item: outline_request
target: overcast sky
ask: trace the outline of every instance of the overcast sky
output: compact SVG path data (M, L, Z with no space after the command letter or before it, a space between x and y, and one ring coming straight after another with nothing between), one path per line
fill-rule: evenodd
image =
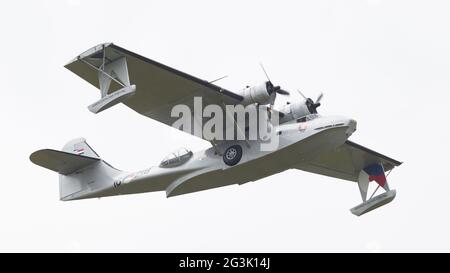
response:
M0 7L1 52L0 71L2 102L0 116L2 127L2 177L0 186L0 251L326 251L449 251L450 237L448 157L450 136L448 126L450 90L450 3L446 1L227 1L126 1L48 0L44 1L6 1ZM263 62L273 82L291 90L298 88L313 98L324 91L320 113L344 115L358 120L358 129L350 139L405 163L388 176L391 187L397 189L397 197L392 203L358 218L348 211L361 201L357 184L293 170L240 186L232 186L166 199L163 192L67 202L59 202L58 175L32 164L28 158L33 151L43 148L60 149L68 140L84 136L102 158L119 169L136 171L156 164L172 150L184 146L194 151L207 148L209 143L139 115L121 104L95 116L86 107L99 98L99 91L63 67L68 61L88 48L103 42L110 42L206 80L229 76L217 84L233 91L265 79L258 63Z

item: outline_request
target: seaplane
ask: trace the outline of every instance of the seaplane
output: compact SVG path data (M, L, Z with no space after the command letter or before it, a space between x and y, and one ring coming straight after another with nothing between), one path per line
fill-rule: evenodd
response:
M59 190L60 200L64 201L161 191L165 191L167 198L232 185L241 185L291 169L300 170L356 183L363 202L349 210L359 216L391 202L396 197L396 190L390 188L386 178L391 171L403 163L349 140L350 136L355 132L357 123L354 119L342 116L321 116L316 109L321 106L322 94L314 101L298 91L297 99L280 106L274 107L277 95L292 96L291 92L273 84L263 67L266 79L257 84L233 92L217 85L215 81L203 80L143 56L111 43L104 43L86 50L64 66L100 91L100 99L88 106L89 111L98 114L120 103L124 104L139 114L203 139L212 144L209 148L194 152L184 147L172 152L157 165L138 171L121 171L103 160L88 144L84 138L77 138L65 144L61 150L43 149L34 152L29 156L32 162L59 174ZM252 128L250 115L253 111L257 113L258 127L265 127L268 134L260 134L260 128ZM369 182L377 183L371 188L376 188L368 199ZM244 114L227 111L234 108L244 109ZM209 125L212 133L205 134L204 126ZM184 121L180 127L180 116L184 116ZM385 192L375 195L379 188Z

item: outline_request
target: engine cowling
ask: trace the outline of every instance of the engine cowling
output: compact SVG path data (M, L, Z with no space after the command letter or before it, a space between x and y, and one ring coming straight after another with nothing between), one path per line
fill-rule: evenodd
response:
M286 122L290 120L297 119L308 115L313 113L308 109L308 107L306 101L297 101L286 105L279 110L284 114L284 117L282 118L282 122Z
M268 81L265 82L254 86L248 87L240 91L239 93L243 98L244 99L240 102L245 106L250 105L250 104L257 103L262 105L271 103L274 99L273 96L275 96L274 88L276 88Z
M300 101L302 102L295 102L291 104L290 105L290 111L294 119L302 117L312 113L308 108L307 103L304 101Z

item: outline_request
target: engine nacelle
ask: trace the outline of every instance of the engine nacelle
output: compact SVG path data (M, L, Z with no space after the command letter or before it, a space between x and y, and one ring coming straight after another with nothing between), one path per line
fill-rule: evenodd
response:
M302 102L295 102L290 104L290 111L294 119L306 116L307 115L311 114L310 110L309 110L305 101L300 101Z
M284 116L281 121L281 122L285 122L291 120L296 119L312 114L308 108L306 101L297 101L290 104L288 104L281 108L280 110L284 115Z
M249 105L255 103L256 103L264 105L265 104L269 104L273 99L271 95L275 93L270 91L272 91L274 87L272 86L270 82L265 82L254 86L248 87L238 92L243 98L244 99L240 102L245 106Z

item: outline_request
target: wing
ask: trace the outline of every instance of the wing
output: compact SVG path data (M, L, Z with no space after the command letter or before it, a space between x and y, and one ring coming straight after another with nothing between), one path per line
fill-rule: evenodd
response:
M393 170L391 169L402 164L403 163L398 161L362 146L351 141L347 140L344 144L334 151L321 154L309 162L299 163L293 168L322 175L329 176L345 180L353 181L357 182L360 171L369 165L376 163L381 163L385 171Z
M202 97L202 105L215 104L220 106L237 104L242 100L241 96L218 86L142 56L110 43L99 45L88 50L69 62L65 67L101 90L102 98L110 100L102 104L105 109L119 102L123 103L132 109L141 114L171 126L179 117L171 117L171 110L175 105L184 104L193 110L194 97ZM119 88L126 97L109 98L113 94L117 94ZM134 88L125 89L130 86Z

